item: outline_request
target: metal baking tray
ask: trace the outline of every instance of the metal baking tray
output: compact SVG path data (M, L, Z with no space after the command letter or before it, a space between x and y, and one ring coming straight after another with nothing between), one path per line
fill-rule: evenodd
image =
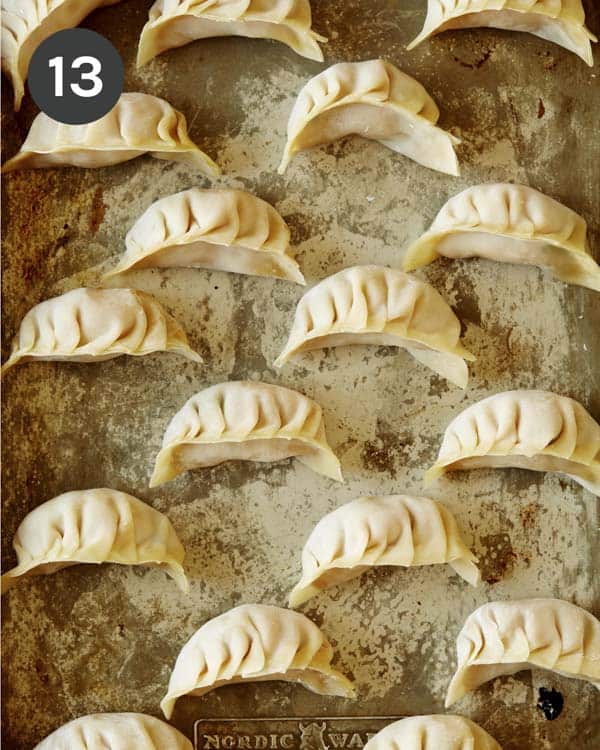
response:
M463 322L466 345L477 355L467 392L459 391L397 349L354 347L310 354L278 373L271 365L284 342L302 288L285 282L193 270L139 271L114 283L151 292L181 320L207 363L199 366L170 355L116 359L99 365L32 363L9 372L3 387L2 562L15 564L10 540L26 512L65 490L106 486L128 491L168 514L186 547L192 593L185 597L161 571L113 566L79 566L28 581L3 598L3 748L25 750L70 718L95 711L140 711L157 715L175 657L185 641L205 620L241 602L283 604L299 572L300 550L312 525L331 508L364 493L422 492L422 475L434 459L445 425L463 406L491 393L517 387L538 387L573 396L600 418L600 303L594 292L557 283L536 268L441 260L420 272L453 306ZM274 42L229 38L201 41L164 54L138 72L133 59L150 0L129 0L94 13L83 23L114 41L126 64L126 88L161 95L186 114L193 139L220 163L225 174L211 184L244 188L273 203L290 224L299 262L310 284L348 265L370 262L398 266L408 242L420 235L449 195L481 181L523 181L555 197L586 217L595 254L600 253L599 215L600 193L600 73L560 48L529 35L482 29L447 33L408 53L405 48L424 21L425 0L313 0L314 28L328 37L326 62L384 57L422 82L441 106L441 125L461 138L459 179L432 172L372 142L353 138L297 157L284 178L277 175L289 111L302 84L322 68ZM598 502L572 482L531 472L486 470L449 475L428 493L448 505L481 562L485 584L473 590L444 566L402 570L380 569L312 599L304 611L321 626L336 648L338 667L358 682L358 700L325 699L288 684L237 685L178 702L173 722L192 739L206 719L309 717L318 728L320 716L396 716L443 711L443 695L454 667L454 640L467 614L489 599L535 596L562 596L600 615ZM99 170L47 170L11 173L3 179L3 359L22 315L38 301L76 286L95 283L122 251L125 232L152 201L181 189L212 183L185 166L146 158ZM167 421L189 396L212 383L239 378L261 379L299 389L324 406L328 436L342 463L347 483L339 485L290 460L275 465L233 464L187 474L152 491L147 484ZM534 670L486 684L453 708L480 722L508 750L597 749L600 730L600 694L587 684ZM12 114L10 85L2 82L3 160L18 150L36 110L28 96L19 115ZM550 723L535 706L540 686L557 688L566 699L562 715ZM600 6L585 1L589 28L600 32Z

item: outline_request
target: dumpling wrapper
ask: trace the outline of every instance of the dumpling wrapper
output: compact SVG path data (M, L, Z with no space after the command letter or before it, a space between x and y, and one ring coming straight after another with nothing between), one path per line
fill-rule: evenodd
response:
M587 611L563 600L539 598L513 601L491 602L480 607L468 617L457 639L457 669L448 688L445 706L449 707L469 692L498 676L509 675L535 667L553 671L561 675L590 682L600 690L600 622Z
M312 18L309 0L156 0L149 13L149 20L143 28L139 45L137 63L138 67L167 50L185 45L193 41L212 37L231 36L270 39L284 43L300 55L316 61L323 62L323 55L318 43L328 40L311 30Z
M378 141L389 148L429 168L455 176L459 174L458 161L453 147L461 141L436 126L440 114L437 105L420 83L383 60L372 60L358 63L340 63L332 66L310 80L301 91L294 105L287 127L287 143L278 173L283 174L294 155L301 151L323 145L350 135L357 135Z
M378 266L356 266L341 271L323 280L308 291L299 301L290 335L283 351L273 364L279 368L297 353L318 349L349 345L373 345L396 346L404 348L416 359L461 388L467 388L468 370L465 360L476 359L460 342L461 325L459 320L440 294L430 285L399 270Z
M136 713L107 713L82 716L62 726L37 745L33 750L193 750L193 745L186 737L173 727L154 717Z
M600 291L600 268L591 254L587 238L587 226L585 220L575 212L537 190L523 185L503 184L483 184L468 189L451 198L441 209L429 230L410 247L404 259L404 270L411 271L432 262L441 256L455 259L476 257L503 262L535 265L548 269L560 280Z
M188 163L211 177L220 174L220 168L190 140L185 116L163 99L142 93L123 93L112 110L103 117L89 124L77 125L62 124L41 113L37 115L18 154L3 165L2 173L23 169L73 166L87 168L98 168L122 163L147 153L158 159Z
M51 574L65 567L80 563L116 563L124 565L146 565L163 569L184 592L189 589L183 566L184 550L168 518L157 510L131 495L111 489L102 488L68 492L47 501L30 512L19 525L13 543L19 565L1 575L3 593L25 577Z
M576 54L590 66L594 65L591 41L597 42L597 38L585 26L585 12L581 0L458 0L428 0L427 17L422 31L406 49L412 49L429 37L447 30L481 27L487 27L531 33L541 38L559 45Z
M501 746L481 727L463 716L434 714L430 715L412 716L395 722L387 726L370 739L365 746L365 750L502 750Z
M41 43L56 32L77 26L86 16L96 9L117 3L120 0L2 0L1 31L2 69L10 79L14 89L14 109L19 111L24 93L24 88L32 55Z
M217 189L205 190L193 188L156 201L140 217L126 236L126 251L120 263L106 275L110 276L131 270L155 267L194 267L284 279L305 285L304 278L295 260L289 254L290 230L279 213L268 203L245 191L233 189Z
M131 289L110 289L78 288L45 301L32 308L23 319L13 343L12 355L2 367L2 374L18 363L34 360L47 361L96 362L108 360L122 355L142 356L161 351L177 353L194 362L202 362L201 357L191 349L183 328L154 298L143 292Z
M477 559L463 542L454 516L443 506L428 498L394 495L363 497L341 506L321 519L310 534L302 552L302 578L290 594L289 607L297 607L321 591L360 576L372 566L401 566L406 567L448 563L458 574L475 587L480 581L480 573L475 563Z
M343 481L339 462L327 442L321 407L314 401L294 390L259 382L247 381L232 381L210 387L194 395L173 418L167 428L150 483L151 487L167 482L185 471L213 466L232 460L272 462L294 457L314 471L338 481Z
M354 697L354 688L351 682L332 667L333 649L319 628L302 614L278 607L255 604L249 604L237 607L205 623L182 648L171 675L167 693L161 702L161 708L167 719L171 718L177 698L186 695L201 696L223 685L245 682L272 681L296 682L317 694L347 697Z
M436 463L427 473L425 479L426 484L449 471L488 468L514 467L546 472L557 472L565 474L594 494L600 496L600 426L576 400L549 392L530 390L520 390L496 394L470 406L455 418L446 430Z

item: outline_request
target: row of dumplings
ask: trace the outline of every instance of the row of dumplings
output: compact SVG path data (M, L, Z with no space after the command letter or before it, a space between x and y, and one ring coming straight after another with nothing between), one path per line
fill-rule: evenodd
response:
M207 622L191 636L178 655L161 708L167 719L171 718L177 700L186 695L201 696L223 685L273 680L297 683L318 694L355 698L355 687L345 676L332 667L333 649L320 629L302 614L274 606L248 604L237 607ZM488 603L475 610L466 620L457 639L457 669L448 688L445 705L450 706L472 690L496 677L513 674L527 668L538 667L588 682L600 690L600 622L585 610L560 599L531 599ZM366 748L389 750L399 747L418 750L455 750L458 746L484 750L499 749L499 745L482 729L463 717L439 715L404 719L385 728L370 741ZM122 722L132 724L128 729L138 735L137 722L144 724L170 741L173 747L187 746L176 731L155 719L141 715L107 715L80 718L62 727L38 746L44 750L79 749L79 744L69 744L68 739L84 731L96 732L101 726L111 739L110 750L120 750ZM150 744L142 744L137 750L156 747ZM170 744L156 746L170 749Z
M456 573L473 586L477 586L481 578L475 557L464 543L453 515L442 505L428 498L403 495L363 497L345 504L321 519L309 537L302 552L302 577L289 596L289 606L296 608L321 591L361 576L368 568L386 566L412 567L426 565L449 564ZM135 497L113 489L99 488L64 493L42 504L29 513L18 527L13 542L18 565L1 576L3 594L24 578L51 574L71 565L110 563L147 566L164 570L185 593L190 588L183 566L185 551L168 517Z
M455 176L459 174L458 162L454 147L461 141L436 126L440 113L437 105L420 83L383 59L361 62L336 64L311 79L300 92L289 119L286 145L279 172L283 173L296 153L330 143L353 133L377 141L427 167ZM184 115L162 99L142 93L129 92L122 94L114 108L103 117L89 124L71 125L57 122L42 112L36 117L18 154L3 166L3 172L61 166L102 167L124 162L146 153L163 160L182 161L213 177L220 173L219 166L190 140Z
M388 62L377 59L361 62L346 62L333 65L310 80L301 91L292 109L287 128L287 141L279 171L282 175L294 155L302 151L327 144L350 135L357 135L376 141L426 167L455 176L459 175L458 161L454 148L461 141L437 126L440 113L438 106L420 83ZM162 99L145 93L122 93L114 108L102 118L88 124L72 125L57 122L42 112L36 117L18 154L3 165L2 172L49 167L75 166L89 168L108 166L128 161L146 153L158 159L184 162L213 177L221 173L218 165L192 142L188 134L185 116Z
M574 211L531 187L504 183L490 183L473 186L450 198L441 209L428 230L408 248L403 261L404 271L411 271L428 264L440 257L457 258L477 257L503 262L537 265L548 269L560 280L600 291L600 268L591 255L585 220ZM278 278L305 285L305 278L290 253L290 231L284 220L272 206L250 193L235 189L205 189L193 188L157 200L136 221L126 236L124 256L107 277L138 269L176 267L202 268Z
M342 480L340 464L327 442L320 405L300 393L282 387L253 382L230 382L213 386L193 396L173 418L166 431L150 485L156 486L186 471L214 466L231 460L273 462L293 456L313 470L336 480ZM488 467L511 467L563 473L600 497L600 426L576 400L541 391L514 391L494 395L467 408L453 420L445 432L438 459L425 478L430 481L449 471ZM415 565L448 563L467 581L476 586L480 579L474 555L465 546L453 516L442 506L426 498L395 496L363 498L342 506L320 520L307 541L302 554L302 577L290 596L290 606L298 606L323 589L348 581L373 565ZM18 528L13 543L19 564L1 577L3 592L24 576L51 573L67 565L83 562L157 565L165 569L185 591L188 584L182 567L184 551L167 518L132 496L106 489L65 493L31 511Z
M105 750L193 750L192 743L176 729L154 717L143 714L129 713L114 713L83 716L68 723L61 727L36 746L34 750L88 750L101 747ZM395 750L400 747L404 750L456 750L467 747L471 750L501 750L500 745L481 727L465 717L454 715L425 715L406 718L388 725L369 740L364 750Z
M142 30L136 63L141 66L167 50L185 45L193 41L212 37L235 36L276 40L288 46L300 55L316 61L324 60L319 44L328 40L312 30L312 18L309 0L206 0L199 2L184 0L157 0L150 9L148 21ZM598 40L585 26L585 14L581 0L495 0L428 0L427 14L423 30L407 49L411 49L433 35L451 29L488 27L529 32L566 48L578 55L589 65L593 65L591 42ZM37 45L57 31L76 26L95 8L115 4L120 0L90 0L80 3L69 0L4 0L2 18L2 67L13 83L15 110L20 108L30 60Z
M460 322L448 304L432 286L404 272L380 266L358 266L342 270L316 284L299 300L288 342L274 364L279 367L301 352L353 344L403 346L418 360L461 388L468 386L467 361L475 358L460 342ZM290 233L285 221L272 206L247 192L231 189L191 189L158 200L137 220L127 235L125 256L107 277L135 269L173 267L203 268L287 279L304 285L304 278L289 249ZM451 258L478 257L518 263L532 263L551 270L557 278L600 291L600 269L590 252L585 220L568 208L530 187L506 184L488 184L471 187L447 201L428 231L410 247L403 262L406 269L413 270L443 255ZM161 350L176 351L198 362L201 358L192 351L181 326L149 295L133 289L83 289L76 289L36 305L23 319L9 359L2 367L3 373L18 362L32 359L86 361L107 359L123 354L142 355Z
M342 481L340 464L327 442L321 406L298 391L261 382L233 381L211 386L190 398L168 424L150 485L155 487L190 469L217 465L228 460L276 461L295 456L312 469L328 477ZM496 394L468 407L452 421L446 430L436 464L426 474L429 480L447 471L473 468L513 466L541 471L558 471L569 476L600 497L600 426L578 401L549 392L522 390ZM124 354L141 355L160 350L175 351L197 361L179 324L150 296L128 289L77 289L38 305L25 317L15 341L13 353L3 369L27 359L86 361L106 360ZM401 334L411 340L401 343L420 361L445 374L450 356L464 365L463 360L439 344L440 334L436 329L449 315L458 341L459 323L450 309L430 286L419 283L439 306L428 306L408 287L410 317L431 322L421 335L427 350L403 320ZM299 312L284 358L299 350L364 341L357 333L336 330L330 310L339 311L342 303L332 304L320 300L320 311L326 310L328 329L316 328L310 306ZM398 324L394 331L376 335L373 343L398 343ZM358 305L348 307L364 328L367 307ZM354 274L356 289L364 280L356 268L332 277ZM392 273L390 269L375 269L384 278ZM399 271L401 290L405 289L404 274ZM377 298L374 290L368 298Z
M237 189L208 189L192 188L157 200L137 219L125 238L125 251L119 263L104 276L108 278L130 271L152 268L200 268L282 279L304 285L305 279L290 250L290 230L282 217L270 204L248 192ZM450 198L440 210L429 229L407 248L403 261L404 271L412 271L443 257L457 259L477 257L502 262L535 265L550 270L557 279L600 291L600 268L591 254L585 220L574 211L535 189L524 185L501 183L487 183L471 187ZM384 316L386 323L393 319L398 300L391 298ZM331 279L314 288L310 295L319 297L332 284ZM307 294L298 307L308 306L310 298Z

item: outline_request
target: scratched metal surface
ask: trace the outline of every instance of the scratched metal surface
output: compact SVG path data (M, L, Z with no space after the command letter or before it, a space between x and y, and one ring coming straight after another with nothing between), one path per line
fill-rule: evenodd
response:
M3 598L3 748L25 750L68 719L87 712L129 710L156 714L177 652L192 632L208 618L244 601L282 604L299 573L299 553L310 528L326 511L362 493L422 492L422 475L434 458L445 424L465 405L494 392L516 387L540 387L577 397L600 419L600 304L593 292L556 283L537 269L475 262L439 262L419 273L437 287L464 321L466 346L477 354L466 394L448 384L402 352L386 348L342 349L309 355L278 373L271 366L284 341L302 288L281 282L192 270L138 272L118 282L154 293L185 325L193 344L207 360L203 367L166 354L90 365L27 364L11 372L3 387L3 564L12 567L11 538L24 513L65 490L107 485L133 493L169 515L187 549L191 594L184 597L161 572L113 566L79 566L22 585ZM327 63L383 56L420 80L441 105L441 125L462 138L459 180L431 172L373 143L352 139L297 157L285 177L276 176L289 110L303 82L322 68L275 43L236 39L202 41L163 55L138 73L134 67L135 46L150 3L131 0L93 14L84 24L111 38L126 61L126 87L163 96L188 115L193 138L221 163L225 175L213 184L243 187L272 202L289 222L298 258L310 283L351 264L370 262L398 265L406 245L426 227L446 198L468 185L492 179L527 182L564 202L588 218L593 248L599 254L600 68L591 70L569 53L533 37L486 30L446 34L408 54L404 48L423 23L425 0L314 0L314 27L328 37ZM440 711L454 663L454 640L467 613L489 599L542 595L564 597L600 615L597 500L569 481L516 470L459 473L441 481L428 493L450 506L482 564L485 584L473 590L444 566L407 570L379 570L313 599L305 609L335 644L338 666L358 683L359 700L324 699L289 684L236 686L179 702L173 722L191 736L194 718L258 715L409 714ZM124 235L137 216L157 197L209 181L186 167L144 158L111 169L17 172L3 180L3 356L22 315L39 300L84 283L94 283L122 251ZM347 483L338 485L291 461L271 466L233 464L187 475L151 491L147 483L166 422L190 395L211 383L235 378L259 378L300 389L323 404L330 441L342 461ZM598 748L600 695L588 685L535 671L493 681L454 707L482 723L508 750ZM29 98L17 118L10 109L11 87L3 81L3 160L15 152L36 112ZM539 686L555 686L567 699L561 717L549 723L535 706ZM600 6L586 1L589 27L600 33Z

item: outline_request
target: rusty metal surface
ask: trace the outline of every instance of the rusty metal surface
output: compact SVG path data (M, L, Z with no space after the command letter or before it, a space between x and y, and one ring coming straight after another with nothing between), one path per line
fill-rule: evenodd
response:
M27 582L3 598L3 748L25 750L68 719L92 711L140 711L156 714L178 649L203 621L241 602L258 601L283 605L298 575L301 547L312 525L331 508L363 493L422 492L422 473L433 461L445 425L463 406L489 394L514 387L539 387L574 396L600 418L600 304L593 292L556 283L536 269L479 262L438 261L421 272L455 308L465 325L465 345L478 356L465 394L396 349L357 348L311 353L278 374L271 364L283 346L301 288L284 282L189 270L135 272L117 282L151 292L180 319L207 363L202 367L168 355L119 359L97 365L27 364L8 374L3 389L3 565L15 564L10 540L27 511L65 490L107 485L133 493L169 515L186 548L192 593L186 597L159 571L109 566L78 566ZM290 224L299 262L310 283L351 264L373 262L398 266L405 246L425 228L446 199L466 186L489 180L523 181L557 198L587 217L595 254L599 254L600 73L559 48L532 37L489 30L449 33L407 54L405 46L421 27L425 0L313 0L315 29L331 38L325 49L327 63L383 56L420 80L441 105L441 125L462 138L459 180L429 171L374 143L352 139L297 157L284 178L276 174L293 99L305 81L322 68L275 43L237 39L207 40L167 53L137 73L133 56L150 2L130 0L91 15L84 24L110 37L126 61L126 88L161 95L187 115L193 138L222 165L224 176L213 184L247 188L274 204ZM498 598L558 595L600 614L597 500L570 481L516 470L450 474L428 493L448 505L482 564L485 583L475 591L444 567L376 571L313 599L305 609L335 644L338 667L358 681L359 700L324 699L283 683L235 686L179 702L173 721L191 737L194 720L205 717L439 713L454 663L454 640L464 619L478 604ZM144 158L107 169L23 172L7 175L3 185L3 358L22 315L39 300L84 283L95 283L122 251L125 233L140 213L156 198L208 181L187 167ZM338 485L291 461L271 466L233 464L185 475L153 491L147 487L166 422L188 397L208 384L235 378L258 378L300 389L323 405L330 442L342 461L347 483ZM479 721L508 750L596 749L600 724L600 694L589 685L534 670L494 681L464 699L455 709ZM3 85L3 160L17 151L35 112L29 97L18 116L12 115L10 85ZM538 687L552 685L564 693L566 706L558 719L549 723L535 707ZM586 1L589 27L600 33L600 6Z

